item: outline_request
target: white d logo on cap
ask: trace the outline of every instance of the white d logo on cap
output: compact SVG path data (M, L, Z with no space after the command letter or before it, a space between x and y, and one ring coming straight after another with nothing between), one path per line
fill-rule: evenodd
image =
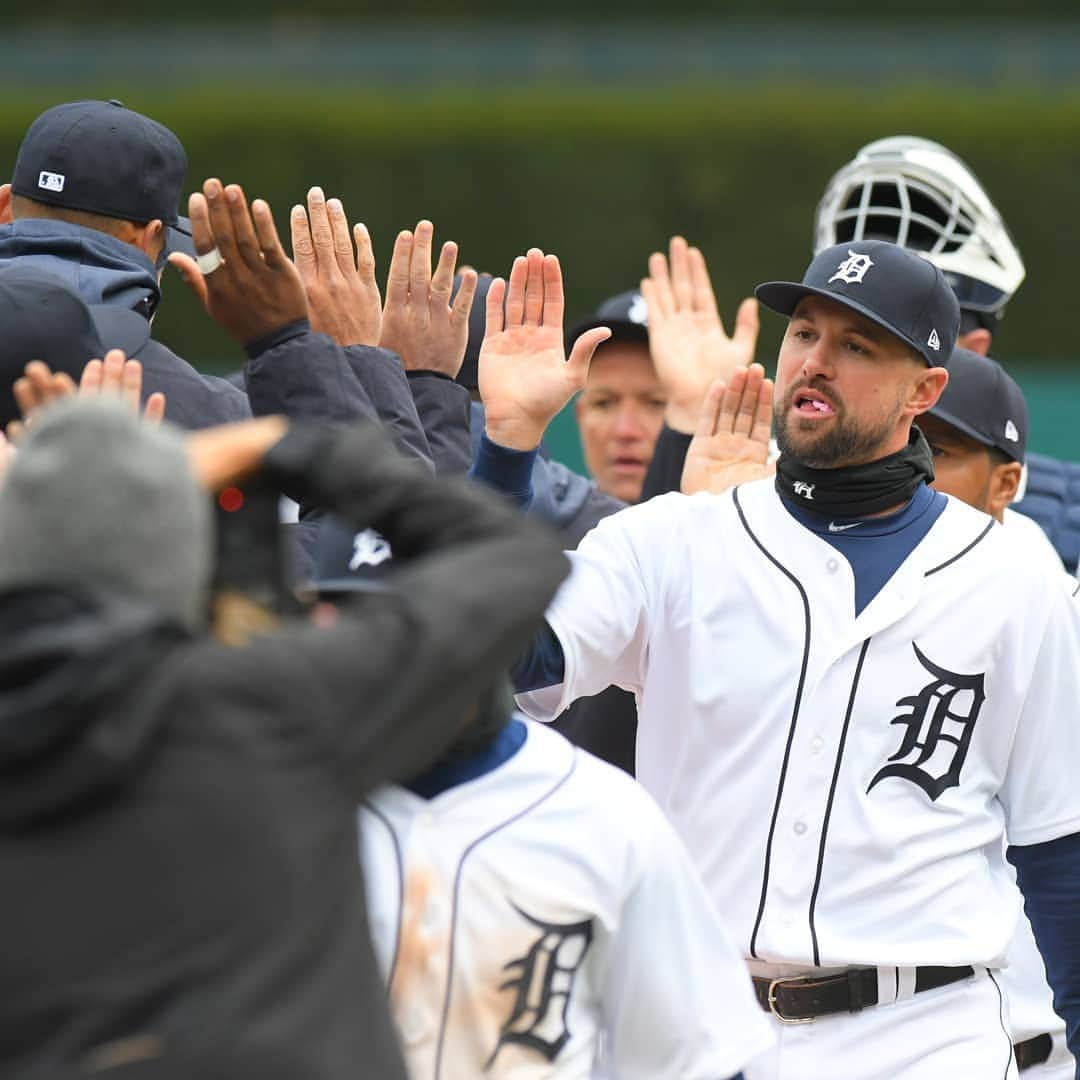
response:
M873 261L866 255L857 253L848 249L848 259L843 260L832 277L827 280L826 285L838 279L850 283L861 283L870 267L874 265Z
M1019 442L1019 433L1017 428L1013 421L1010 418L1006 423L1004 433L1006 438L1014 442Z

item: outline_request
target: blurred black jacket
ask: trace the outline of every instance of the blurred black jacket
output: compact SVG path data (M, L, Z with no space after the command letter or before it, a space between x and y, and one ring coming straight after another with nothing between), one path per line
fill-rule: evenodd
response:
M527 642L568 566L551 541L507 507L457 482L435 479L398 458L371 424L343 433L295 429L269 453L264 471L295 496L330 505L350 523L375 527L392 542L399 564L390 589L356 598L329 627L297 618L239 648L189 634L138 603L48 589L20 589L0 596L0 1076L22 1077L53 1068L91 1071L132 1045L194 1055L222 1048L296 1061L303 1080L369 1077L387 1080L405 1076L369 943L358 858L355 803L371 787L421 772L455 738L468 706Z

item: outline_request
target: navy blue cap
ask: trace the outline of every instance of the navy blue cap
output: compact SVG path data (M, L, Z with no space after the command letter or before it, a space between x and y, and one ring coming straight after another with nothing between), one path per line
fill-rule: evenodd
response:
M89 212L142 224L158 218L166 225L166 249L194 253L189 219L179 216L179 205L187 169L186 155L178 137L165 126L122 105L119 101L82 100L59 105L45 111L32 123L20 146L12 180L13 193L52 206Z
M349 528L340 518L328 516L321 521L314 552L314 580L309 587L323 597L349 593L385 591L389 586L386 579L393 566L393 554L389 543L376 530L368 529L359 531Z
M929 414L954 427L983 445L997 449L1013 460L1021 463L1025 460L1029 423L1028 411L1023 393L1018 385L996 361L957 346L953 351L948 364L949 380L944 392Z
M626 340L648 344L647 306L639 290L633 289L608 298L600 304L593 314L572 327L567 336L567 344L570 345L585 332L596 327L609 327L612 332L611 341Z
M54 373L65 372L77 382L88 360L102 357L104 353L90 311L80 297L68 288L60 278L39 268L24 265L22 260L17 259L0 269L0 330L0 427L21 417L11 388L31 360L42 360Z
M946 366L959 332L960 312L956 297L941 271L922 256L889 242L869 240L833 246L820 251L810 264L801 283L774 281L758 285L754 293L765 306L790 317L799 302L808 295L822 296L846 306L895 335L922 355L929 366Z

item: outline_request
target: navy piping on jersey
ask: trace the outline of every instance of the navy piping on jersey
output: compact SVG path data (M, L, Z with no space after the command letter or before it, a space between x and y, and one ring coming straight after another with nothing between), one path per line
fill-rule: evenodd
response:
M926 572L925 576L928 577L949 566L956 562L967 554L977 546L989 533L997 523L995 519L991 518L987 525L977 537L961 551L944 562Z
M867 638L864 642L859 654L843 724L824 816L820 841L816 874L809 907L809 923L813 948L813 966L820 966L820 953L814 917L821 882L829 823L848 731L864 661L871 639Z
M459 760L438 762L424 773L403 784L406 789L427 800L431 800L449 789L487 774L514 756L526 741L527 729L524 723L516 718L511 718L492 739L487 747L477 753Z
M987 973L993 983L999 997L999 1023L1006 1038L1007 1050L1003 1080L1008 1080L1014 1057L1013 1039L1004 1021L1004 1001L1001 989L991 970L987 968Z
M1072 593L1072 597L1075 598L1080 591L1080 585L1079 583Z
M441 1016L434 1074L434 1080L439 1080L450 1000L455 958L456 930L460 883L464 865L468 857L477 846L506 827L526 816L557 792L569 779L574 773L578 760L578 754L575 749L569 767L565 774L555 782L551 788L532 803L508 819L500 823L471 842L463 853L456 869L454 881L450 924L451 934L446 987L442 1017Z
M787 741L784 752L767 840L759 904L750 941L750 956L757 960L756 942L766 903L771 859L771 852L782 794L801 705L808 665L811 631L811 613L807 595L799 580L768 551L750 528L740 503L737 486L732 492L733 500L740 522L751 539L766 558L795 586L802 600L804 615L804 647L800 674L795 697Z
M393 983L397 964L400 941L405 887L404 882L403 861L399 841L397 836L389 821L382 812L367 800L362 800L361 805L371 812L385 827L391 837L398 877L399 891L399 901L395 931L394 944L391 963L386 983L388 993Z
M832 520L781 497L781 503L793 518L843 556L850 566L854 581L854 603L856 616L864 610L928 533L947 506L948 498L923 484L918 487L908 504L896 512L883 516Z

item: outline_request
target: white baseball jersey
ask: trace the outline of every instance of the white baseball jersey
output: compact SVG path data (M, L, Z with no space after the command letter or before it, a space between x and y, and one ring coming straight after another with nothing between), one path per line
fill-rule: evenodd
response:
M361 809L361 844L373 938L412 1080L470 1080L482 1076L712 1080L732 1076L773 1040L753 995L744 962L725 933L686 852L652 799L631 779L538 724L517 720L528 727L525 743L513 756L485 775L448 789L429 800L398 786L376 791Z
M1003 858L1003 828L1013 844L1032 845L1080 830L1080 722L1080 621L1065 578L1034 564L990 518L952 499L919 545L857 617L851 566L833 547L792 518L768 479L719 495L663 496L604 520L570 556L574 570L549 608L548 619L566 654L564 684L518 698L527 712L545 718L614 682L638 696L638 775L682 835L729 927L752 959L808 966L879 965L999 965L1016 926L1020 899Z

